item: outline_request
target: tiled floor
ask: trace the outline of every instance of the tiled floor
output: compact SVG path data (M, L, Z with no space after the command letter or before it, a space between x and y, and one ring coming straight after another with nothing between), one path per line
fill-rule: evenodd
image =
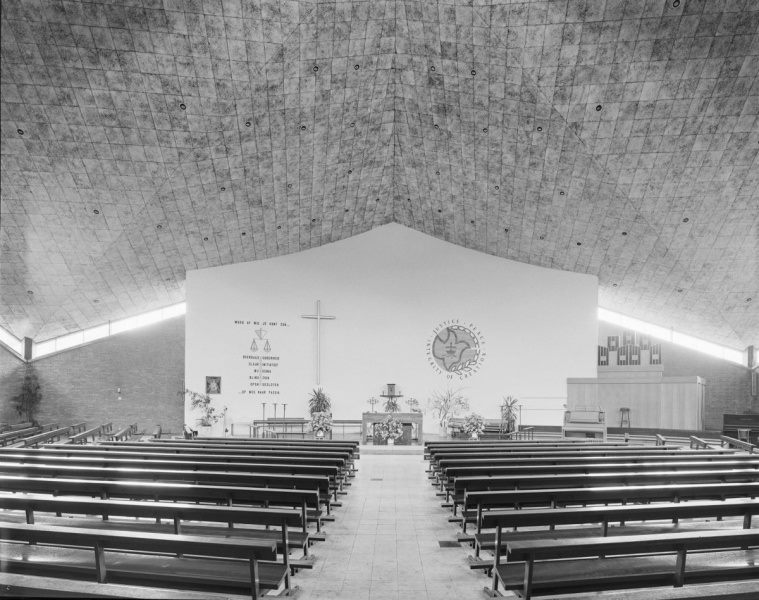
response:
M349 600L460 599L483 599L483 589L490 581L480 572L471 572L466 563L469 547L441 548L438 540L455 540L457 528L447 521L450 511L441 507L425 472L426 464L421 454L371 454L362 451L358 474L343 501L343 506L336 510L336 521L325 526L328 540L312 547L317 560L314 570L299 572L292 582L301 588L300 598L304 600L334 598Z

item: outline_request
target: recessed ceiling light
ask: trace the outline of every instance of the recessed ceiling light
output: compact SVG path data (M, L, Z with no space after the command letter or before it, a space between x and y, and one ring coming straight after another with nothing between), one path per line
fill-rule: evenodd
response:
M676 8L679 7L680 3L680 0L673 0L672 6Z
M471 75L474 76L476 75L476 70L472 69L474 70L471 70Z
M241 234L242 236L246 236L246 232L243 231Z
M751 296L750 298L749 296L747 299L746 297L746 302L751 302L752 300Z
M27 294L29 295L33 295L35 293L31 290L27 290Z
M544 240L545 238L545 236L544 235L540 235L539 238L540 240Z
M250 127L251 126L251 122L250 121L246 121L245 124L246 127Z
M161 228L162 230L162 224L158 224L157 223L156 228L160 230Z
M181 110L186 110L186 105L183 103L179 103L181 104L179 106Z
M612 286L614 287L618 287L618 284L617 283L613 283Z
M313 67L313 71L316 72L318 72L319 68L317 65L314 65Z
M687 218L683 218L682 222L685 223L689 222L689 218L685 217Z
M354 70L359 70L360 67L359 64L355 64L354 66Z
M18 130L17 128L17 134L20 135L24 135L24 130L23 130L19 128Z
M377 198L376 197L375 202L379 202L379 200L381 199Z
M483 128L483 132L486 133L488 132L488 128Z
M279 230L281 230L281 225L278 225L277 228Z
M430 69L430 70L434 72L435 70L436 72L436 68L435 66L431 66Z
M100 213L101 212L97 209L94 209L93 212L94 214L99 215Z
M226 188L222 186L220 189L222 192L226 190Z
M620 233L622 234L620 235L626 236L629 234L625 231L624 231Z
M407 198L407 202L411 202L411 199L409 198Z
M597 111L601 111L602 109L602 105L598 104L600 105L596 105L595 110Z
M312 218L311 222L314 223L316 222L316 219L314 218Z
M348 171L348 174L352 174L352 170L350 168Z
M438 124L434 124L434 128L439 129L439 125Z
M207 237L203 237L203 241L207 241L210 239Z
M582 242L576 242L577 247L578 246L581 246L582 244Z
M346 207L345 212L349 212L349 208L347 208Z
M509 229L508 228L504 228L504 232L507 233L509 232Z
M474 220L470 220L470 224L474 224L476 222Z
M496 185L495 188L495 190L499 190L500 189L498 185Z
M440 175L440 171L436 171L436 175Z
M350 127L355 127L355 122L351 122L350 125Z
M306 126L305 125L301 125L300 127L301 131L302 131L306 130Z
M564 194L565 196L565 191L561 190L560 190L559 194L563 196Z
M677 290L675 290L679 293L682 293L683 292L683 288L677 288Z
M437 213L438 211L438 213L442 213L442 209L438 209Z
M292 185L293 185L292 183L288 183L287 186L288 189L292 189Z
M538 132L542 132L543 130L542 126L539 126L536 128Z

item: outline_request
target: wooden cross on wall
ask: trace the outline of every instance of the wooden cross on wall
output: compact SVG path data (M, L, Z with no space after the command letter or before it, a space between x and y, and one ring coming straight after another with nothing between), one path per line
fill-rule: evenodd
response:
M302 318L311 319L315 319L317 327L316 328L317 335L316 336L316 381L317 385L320 384L320 338L321 320L333 320L337 318L335 316L323 315L321 312L320 300L316 300L316 314L310 315L301 315Z

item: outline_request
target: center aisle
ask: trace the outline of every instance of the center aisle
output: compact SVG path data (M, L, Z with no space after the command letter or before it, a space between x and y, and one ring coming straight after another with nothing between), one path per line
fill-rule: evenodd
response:
M300 570L294 582L302 589L298 597L303 600L334 598L349 600L415 600L448 598L481 600L483 588L490 582L480 571L473 572L466 569L466 557L471 550L466 546L440 548L439 541L455 541L456 528L446 520L451 513L441 507L425 472L427 466L420 447L397 449L405 452L419 450L413 454L369 453L376 449L362 447L357 476L347 496L343 497L343 506L336 510L337 521L324 524L328 539L312 548L317 559L314 570Z

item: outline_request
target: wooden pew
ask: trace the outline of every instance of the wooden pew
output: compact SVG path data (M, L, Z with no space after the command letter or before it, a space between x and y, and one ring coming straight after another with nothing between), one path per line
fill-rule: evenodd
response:
M2 453L0 457L0 471L7 471L4 465L34 465L39 471L31 469L25 474L34 475L39 472L47 476L54 476L45 473L46 468L63 467L64 473L70 473L74 476L80 476L79 472L73 472L74 468L86 469L97 468L137 469L141 479L154 470L161 471L187 471L187 479L192 479L198 482L207 482L201 474L210 472L223 473L298 475L329 477L329 490L336 491L341 470L336 466L312 464L306 465L284 462L271 464L265 463L222 463L204 462L201 457L196 461L132 459L115 459L107 457L71 457L48 453ZM11 466L14 472L23 471L15 466ZM200 479L195 480L196 474L200 474ZM228 479L220 474L219 479Z
M24 447L37 447L41 444L57 441L66 436L71 432L71 427L62 427L64 428L59 428L46 432L27 437L20 441Z
M500 564L500 545L496 545L496 556L494 562L492 592L497 592L499 582L509 589L521 588L522 597L528 600L532 597L537 561L549 561L538 573L538 585L546 578L551 588L567 592L571 587L603 589L614 580L618 585L623 581L629 582L628 587L673 583L675 587L681 587L686 581L708 581L722 578L759 577L759 567L748 554L745 566L740 568L716 564L711 561L700 561L699 568L686 571L686 558L689 552L700 551L724 552L759 546L759 530L745 530L688 532L663 535L642 535L568 539L560 540L518 541L507 543L507 557L510 563ZM617 556L594 561L584 560L579 564L575 559L610 555ZM556 562L568 559L566 563Z
M535 458L543 458L567 456L606 457L631 455L640 456L646 455L659 456L667 454L684 455L688 453L704 453L704 455L735 454L735 451L725 448L702 450L683 450L660 446L651 446L647 447L628 447L616 449L609 448L605 449L583 449L569 448L565 449L547 448L535 450L514 450L506 452L499 451L473 452L440 452L433 455L430 460L431 470L435 471L440 462L446 460L496 460L504 458L518 458L524 460Z
M635 502L677 502L685 500L723 500L731 498L752 498L759 495L759 482L747 483L708 483L641 485L594 487L488 491L468 492L465 497L463 505L464 515L467 522L476 523L476 516L485 510L502 509L521 509L529 506L546 508L565 507L572 505L585 505L606 503L625 504Z
M495 550L496 540L501 539L501 551L505 550L507 543L513 540L555 538L561 533L553 529L557 526L570 525L601 524L602 536L608 535L610 522L624 523L657 520L703 519L708 518L743 517L742 527L746 529L750 528L753 516L759 514L759 500L741 498L722 501L695 501L676 503L670 502L636 505L620 505L518 510L495 510L483 512L479 515L475 537L475 560L482 550ZM640 533L640 527L620 527L611 530L616 535L627 531ZM567 537L575 537L582 532L574 528L560 531ZM517 528L543 527L547 529L515 533ZM491 567L479 561L472 561L470 565L474 568ZM495 529L495 533L484 533L483 529ZM508 528L514 528L514 533L503 533ZM646 528L654 527L647 523Z
M305 510L217 506L177 503L108 500L34 495L0 495L0 509L22 511L28 524L35 524L35 513L100 515L104 520L99 522L91 519L75 520L68 518L62 521L59 516L44 524L96 528L108 527L139 532L166 532L167 527L161 524L161 519L169 519L172 523L170 532L176 534L187 533L194 535L229 537L233 533L229 530L236 524L264 526L268 529L236 529L234 535L257 541L276 541L277 552L283 555L283 562L289 571L291 567L289 550L300 548L308 556L309 537ZM110 522L109 517L128 517L156 519L156 523ZM291 568L310 568L312 564L310 559L295 561ZM202 525L182 525L182 521L203 521ZM226 526L221 530L205 523L222 523ZM270 526L279 527L278 531L268 530ZM285 588L290 589L289 576Z
M159 501L202 502L224 502L229 506L238 505L253 505L271 507L292 507L307 511L307 520L316 524L317 532L321 531L321 502L317 490L210 485L183 483L108 480L34 477L0 474L0 489L11 492L98 497L105 499L145 499Z
M87 442L88 438L92 437L93 443L97 437L101 434L102 429L103 425L86 430L82 431L73 435L69 436L69 443L76 444L83 444Z
M111 441L127 440L136 433L137 429L137 424L133 424L128 426L123 427L114 433L115 432L106 433L104 434L107 439Z
M159 469L118 468L104 467L80 467L73 465L21 464L5 462L0 462L0 473L11 475L24 475L29 477L62 478L85 478L90 479L134 482L139 481L184 482L204 485L225 486L291 488L318 492L322 500L326 503L328 515L330 511L330 500L331 488L328 476L301 475L299 474L263 473L214 471L198 471Z
M751 454L755 452L759 452L759 446L740 440L731 437L720 435L720 441L722 446L726 445L730 448L735 448L747 451Z
M446 488L455 491L455 480L478 480L486 477L501 481L501 477L522 476L554 475L559 477L572 474L621 473L642 473L696 471L721 471L733 469L759 469L759 458L754 459L728 459L716 461L673 461L661 462L653 461L633 463L610 463L602 462L554 465L538 465L528 464L504 466L500 465L484 467L448 467L444 469L441 479Z
M34 424L31 422L20 422L22 423L10 424L3 424L0 428L0 433L4 433L18 430L23 429L28 429L34 427Z
M608 462L603 458L593 462L568 463L557 465L538 465L530 463L524 463L516 465L466 466L451 466L443 469L443 474L448 477L509 475L514 474L536 475L548 473L560 475L567 473L588 473L604 471L620 471L638 470L645 471L653 469L674 471L686 469L692 469L759 468L759 457L731 457L725 458L721 457L717 460L706 461L693 459L688 461L677 461L671 460L659 462L655 458L638 462Z
M104 583L109 579L104 551L125 551L139 553L150 553L159 552L171 555L187 555L241 559L249 562L250 584L251 597L255 599L261 597L261 588L276 589L284 582L287 571L283 564L267 564L265 570L259 564L259 560L276 560L276 542L254 542L250 540L230 539L224 540L212 537L149 533L136 536L131 532L22 524L4 524L0 532L3 541L23 542L59 546L83 546L92 548L97 582ZM5 568L11 570L17 566L15 560L5 560ZM136 571L135 577L144 578L147 574ZM148 574L151 578L158 577L158 572ZM229 573L230 566L224 568L225 576ZM197 557L193 562L204 560ZM76 570L72 564L71 571Z
M0 446L5 446L14 443L19 439L28 436L33 435L41 431L41 428L32 426L32 427L14 430L0 434Z
M759 475L756 469L727 469L714 471L704 470L700 471L664 472L602 472L586 474L546 475L518 475L496 476L487 478L471 477L459 477L455 479L453 496L454 514L457 505L463 503L466 494L473 491L548 489L588 487L589 488L619 486L639 486L663 484L693 484L718 482L729 483L746 483L759 482Z
M353 476L345 458L332 456L326 457L309 452L290 454L282 456L269 453L262 455L256 452L246 453L241 451L235 454L217 453L214 449L207 452L158 452L155 447L147 446L143 449L139 447L131 446L121 449L116 449L98 444L94 446L60 446L40 448L40 452L44 452L48 456L53 455L85 457L121 458L145 461L149 460L214 463L223 464L236 463L283 464L333 466L338 469L339 484L338 489L342 489L342 485L349 485L345 479ZM0 461L5 455L4 451L0 449Z
M609 464L624 463L658 462L664 464L671 462L701 462L747 460L752 457L739 453L710 453L706 451L689 451L680 453L652 454L651 453L638 455L634 454L614 455L600 457L577 455L550 455L531 458L527 461L521 458L509 458L441 459L438 466L443 470L449 467L515 466L528 464L537 466L556 465L570 465L591 464L601 462Z

